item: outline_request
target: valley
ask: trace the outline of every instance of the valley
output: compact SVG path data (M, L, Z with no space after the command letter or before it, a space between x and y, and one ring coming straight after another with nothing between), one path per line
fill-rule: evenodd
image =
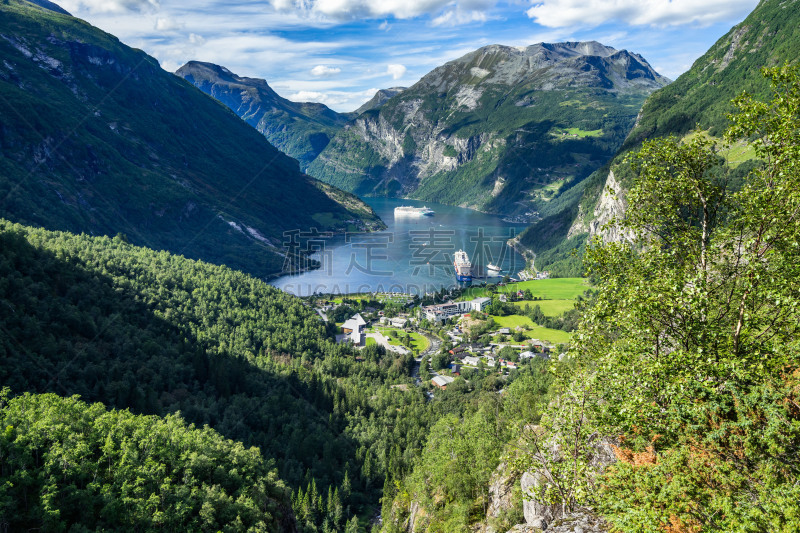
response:
M646 12L606 2L566 9L556 0L526 6L455 1L442 5L307 1L224 6L123 2L1 0L0 5L0 531L261 531L299 533L690 533L800 530L800 357L798 353L800 157L800 1L765 0L714 35L724 34L703 54L693 36L734 15L672 2ZM664 39L641 55L621 45ZM568 41L528 42L529 29ZM699 59L679 70L673 66L691 56Z

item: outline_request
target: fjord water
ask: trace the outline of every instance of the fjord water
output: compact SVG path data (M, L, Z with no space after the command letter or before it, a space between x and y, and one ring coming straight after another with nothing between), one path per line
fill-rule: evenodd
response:
M406 292L412 294L420 294L457 285L452 265L454 251L461 249L467 251L477 273L485 275L485 265L492 263L501 267L503 274L515 274L525 266L524 259L505 242L516 235L526 226L504 222L498 217L463 208L405 199L365 198L365 200L389 227L383 232L368 234L351 234L322 238L313 236L304 240L301 249L315 251L311 257L321 262L321 268L295 274L289 273L274 280L270 284L297 296L306 296L316 293ZM394 218L394 208L403 205L418 207L426 206L436 211L434 216L414 218ZM479 283L484 279L475 279L472 284ZM487 279L498 281L498 277Z

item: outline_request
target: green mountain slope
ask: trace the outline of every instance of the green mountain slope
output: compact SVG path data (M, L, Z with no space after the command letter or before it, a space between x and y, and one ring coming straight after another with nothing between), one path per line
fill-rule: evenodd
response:
M582 248L588 237L599 235L608 241L622 238L617 232L602 229L614 217L623 215L625 208L624 193L628 186L629 172L622 162L626 153L639 147L644 140L671 135L684 136L696 128L712 136L719 136L728 123L727 114L733 111L731 99L745 91L758 97L769 95L769 81L762 76L761 68L795 61L800 53L800 6L797 1L763 0L743 22L735 26L694 63L691 69L669 85L653 93L644 104L635 126L612 161L589 178L580 194L557 206L550 216L532 225L519 239L522 248L537 253L537 268L554 270L565 275L578 275L582 269L580 261L569 253ZM736 163L746 161L752 152L742 146L721 152ZM749 161L734 170L737 175L743 175L755 162ZM620 193L616 196L603 192L610 189Z
M283 231L313 227L355 231L380 224L371 209L353 197L346 198L351 210L332 199L345 197L300 172L296 162L284 155L227 109L180 78L161 69L155 59L80 20L18 0L0 3L0 215L16 221L56 229L97 234L126 233L132 242L229 265L261 276L278 271L282 265L281 245Z
M323 323L311 307L254 277L223 267L130 245L120 238L92 237L27 227L0 220L0 383L14 394L51 392L67 397L77 394L87 401L142 414L165 416L178 411L189 424L208 425L224 437L257 447L295 494L316 492L313 502L292 497L297 520L309 526L300 531L321 531L325 521L339 530L355 514L375 512L385 479L406 471L421 447L432 419L422 388L413 387L413 357L388 354L375 345L361 350L334 341L334 328ZM21 505L18 500L2 497L0 505ZM5 486L7 471L0 468L0 488ZM403 383L406 390L389 387ZM171 467L181 468L177 457Z
M413 86L389 100L378 109L366 111L337 135L309 168L309 173L338 187L364 195L404 196L471 207L490 212L535 217L548 203L605 163L623 142L647 94L669 82L654 71L641 56L591 42L583 43L538 44L522 49L496 45L485 47L431 71Z
M178 75L221 102L264 135L275 147L299 161L304 169L326 147L330 140L349 119L348 115L340 114L319 103L307 102L294 102L281 97L267 84L266 80L238 76L224 67L209 63L190 61L176 71Z

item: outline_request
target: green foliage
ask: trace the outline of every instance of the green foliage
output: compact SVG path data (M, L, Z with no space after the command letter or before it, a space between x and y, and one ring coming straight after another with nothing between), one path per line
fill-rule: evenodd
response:
M409 511L413 501L417 506L415 531L462 532L485 520L489 497L489 484L502 460L507 463L502 472L512 480L521 473L504 454L514 457L518 438L526 426L537 421L549 398L548 393L551 381L546 360L537 358L509 377L507 383L499 380L493 370L478 369L469 372L469 383L459 378L443 392L437 391L435 400L431 403L438 414L426 444L411 473L397 484L391 507L384 506L384 531L401 531L400 524L409 519ZM522 496L517 483L512 509L492 523L494 527L507 528L519 522L521 513ZM501 387L506 387L506 393L500 397L496 391Z
M709 143L698 138L680 144L674 138L649 142L631 159L636 177L624 226L638 236L635 243L594 244L587 257L600 289L586 307L574 353L574 372L565 376L558 404L583 411L554 435L586 432L570 461L542 458L537 464L584 471L593 434L619 436L618 463L598 479L597 472L565 479L569 498L552 492L544 495L569 505L595 504L613 525L623 531L699 530L706 531L792 531L800 527L800 509L798 505L800 418L797 399L798 379L797 325L800 296L795 282L800 272L800 229L794 222L800 203L800 136L797 129L800 105L800 76L797 68L785 66L767 71L775 92L768 104L744 96L733 103L738 107L728 139L751 138L764 165L751 170L741 189L732 190L722 161ZM552 419L570 418L555 410Z
M207 427L200 429L184 423L179 416L136 416L127 411L108 410L101 404L88 405L74 398L61 398L53 394L25 395L10 399L6 388L0 396L0 424L5 430L0 436L0 526L11 531L34 529L49 531L79 530L196 531L286 531L293 523L288 503L288 492L270 463L264 460L258 450L226 439Z
M379 347L368 347L357 353L349 346L334 344L332 333L308 306L261 281L229 269L132 246L120 238L95 238L35 229L0 221L0 344L0 381L14 392L45 391L71 395L144 414L166 415L179 411L188 422L210 426L226 437L260 449L264 456L274 460L279 476L295 490L314 480L323 494L332 486L343 494L346 470L352 473L347 497L341 496L343 520L378 503L384 478L403 476L421 449L432 416L421 391L413 387L406 391L390 389L390 383L412 383L407 359L388 355ZM319 524L329 517L327 506Z

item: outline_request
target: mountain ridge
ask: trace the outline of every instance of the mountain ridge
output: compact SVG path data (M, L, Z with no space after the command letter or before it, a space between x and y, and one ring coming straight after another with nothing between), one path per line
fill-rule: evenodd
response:
M202 91L220 101L266 137L271 143L288 155L298 160L304 169L327 145L330 139L349 119L350 115L335 112L323 104L312 102L294 102L279 96L269 85L265 79L238 76L224 66L198 61L189 61L174 73L185 79Z
M281 153L235 115L185 81L161 69L155 59L79 19L19 0L0 4L0 52L3 56L0 74L0 215L22 223L54 229L110 235L125 233L132 242L221 263L262 276L280 271L286 258L281 249L284 231L314 227L335 231L349 231L382 226L370 208L350 195L340 192L301 173L296 161ZM354 207L346 210L334 197Z
M491 213L536 218L552 199L584 179L612 156L626 136L646 95L670 81L654 71L641 56L593 42L541 43L525 47L488 45L432 70L411 87L386 101L379 109L368 110L345 126L309 167L309 174L359 195L402 196L468 207Z

